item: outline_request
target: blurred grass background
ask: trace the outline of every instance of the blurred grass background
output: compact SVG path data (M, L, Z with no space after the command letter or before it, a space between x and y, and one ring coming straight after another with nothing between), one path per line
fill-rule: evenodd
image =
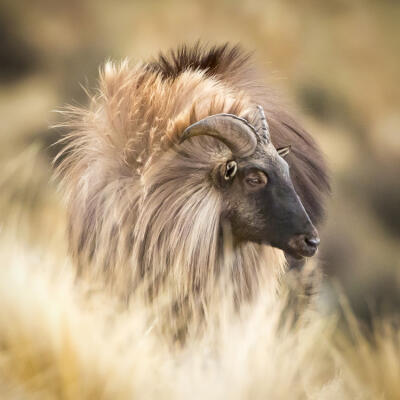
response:
M130 58L134 61L150 57L167 48L201 39L212 44L228 41L241 43L245 49L254 51L256 61L268 82L280 91L288 104L320 144L327 158L332 173L333 193L329 201L326 224L322 232L321 263L327 277L322 296L326 304L335 304L335 299L329 287L330 278L340 283L359 316L368 319L371 311L378 314L397 313L400 302L400 2L393 0L300 0L295 2L287 0L204 0L195 2L179 0L34 0L1 0L0 10L0 229L14 228L17 237L42 246L64 248L64 211L51 176L51 161L58 148L53 145L62 132L47 128L58 119L51 111L69 103L85 104L86 96L80 85L95 88L98 68L106 59Z

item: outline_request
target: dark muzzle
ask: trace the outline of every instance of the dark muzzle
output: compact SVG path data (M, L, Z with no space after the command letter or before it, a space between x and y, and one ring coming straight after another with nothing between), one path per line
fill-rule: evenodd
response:
M317 251L318 247L320 243L320 239L316 230L314 229L313 233L303 234L297 235L291 238L288 243L289 248L289 252L292 256L296 258L307 257L312 257Z

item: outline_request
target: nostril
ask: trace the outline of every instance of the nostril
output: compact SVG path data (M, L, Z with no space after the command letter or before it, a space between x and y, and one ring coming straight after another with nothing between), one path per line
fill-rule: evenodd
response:
M288 247L289 253L295 256L304 257L312 257L317 252L320 241L318 234L313 232L311 233L295 235L288 242Z
M312 238L305 237L305 240L306 244L312 247L318 247L318 246L320 243L320 239L317 237L310 237Z

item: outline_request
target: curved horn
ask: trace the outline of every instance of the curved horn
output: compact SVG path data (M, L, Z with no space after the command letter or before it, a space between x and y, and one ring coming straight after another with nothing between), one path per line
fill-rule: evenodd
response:
M220 140L229 147L233 154L238 157L245 157L253 154L257 146L257 134L253 126L252 126L244 119L231 114L217 114L205 118L187 127L181 136L180 143L191 137L205 135L214 137Z
M267 143L270 143L271 141L270 133L269 130L269 126L262 106L258 105L257 107L259 111L260 115L261 122L263 134L263 136Z

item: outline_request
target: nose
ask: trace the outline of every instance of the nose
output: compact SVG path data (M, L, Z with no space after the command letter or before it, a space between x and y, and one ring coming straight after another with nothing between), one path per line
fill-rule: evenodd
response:
M307 234L304 239L306 243L308 246L317 248L319 246L320 242L320 238L317 236L312 236L308 237Z
M318 247L320 243L320 239L317 232L316 231L306 234L301 234L295 236L289 240L289 247L294 256L301 257L312 257L317 251Z

